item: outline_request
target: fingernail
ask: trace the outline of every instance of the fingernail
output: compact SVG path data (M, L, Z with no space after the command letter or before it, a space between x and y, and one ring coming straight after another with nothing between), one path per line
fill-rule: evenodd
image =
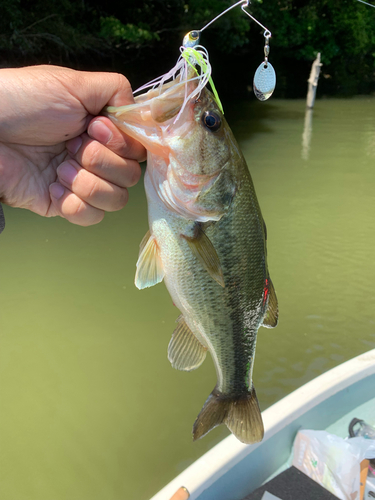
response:
M78 151L82 144L82 138L78 136L78 137L75 138L66 142L66 147L71 154L75 155Z
M61 184L57 183L54 183L49 186L50 195L57 200L61 198L63 195L65 191L65 190Z
M57 172L59 178L69 184L72 184L78 173L78 172L70 163L66 162L64 162L58 167Z
M88 134L94 139L104 144L108 143L112 137L113 135L111 131L103 122L98 120L91 123L88 129Z

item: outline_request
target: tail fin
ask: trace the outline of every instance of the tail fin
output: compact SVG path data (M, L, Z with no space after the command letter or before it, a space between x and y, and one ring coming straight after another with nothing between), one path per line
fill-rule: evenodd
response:
M193 437L194 441L202 437L215 427L224 423L237 439L246 444L252 444L262 440L264 433L263 423L259 406L254 386L249 393L239 396L230 396L221 393L215 388L206 401L193 426Z

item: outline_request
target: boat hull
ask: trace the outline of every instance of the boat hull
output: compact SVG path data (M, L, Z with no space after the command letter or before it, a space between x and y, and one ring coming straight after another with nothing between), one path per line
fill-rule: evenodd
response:
M262 413L265 430L265 435L263 441L254 445L245 445L237 441L233 436L229 436L196 461L154 496L151 500L169 500L182 485L190 492L190 500L240 500L260 486L280 469L289 457L297 431L301 428L320 430L326 429L344 416L375 397L375 349L342 364L323 374L306 384L273 405Z

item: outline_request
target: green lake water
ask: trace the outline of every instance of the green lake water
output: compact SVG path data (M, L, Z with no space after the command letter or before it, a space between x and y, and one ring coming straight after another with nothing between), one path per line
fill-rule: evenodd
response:
M165 352L178 315L163 284L139 292L133 284L139 243L147 230L147 208L141 183L130 191L129 205L121 212L108 214L100 225L83 229L60 219L45 219L26 211L5 207L7 226L0 238L0 499L5 500L147 500L167 482L229 433L223 425L193 444L190 428L217 379L210 358L196 372L182 373L171 368ZM265 103L238 103L227 105L226 114L249 165L268 230L269 268L279 298L280 322L276 329L259 329L254 381L262 410L311 379L350 358L375 347L375 221L375 98L317 101L312 118L312 130L305 129L305 103L301 101L280 101L273 99Z

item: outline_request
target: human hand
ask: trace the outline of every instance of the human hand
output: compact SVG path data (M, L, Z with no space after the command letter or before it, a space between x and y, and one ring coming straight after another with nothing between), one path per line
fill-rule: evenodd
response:
M59 215L76 224L86 226L101 222L106 211L120 210L128 200L127 188L137 183L142 173L138 162L145 159L145 150L140 144L117 129L108 118L96 116L105 105L119 106L134 102L130 85L126 78L119 74L82 72L55 66L35 66L16 69L0 69L0 80L1 111L0 120L0 201L14 207L26 208L43 216L49 217Z

